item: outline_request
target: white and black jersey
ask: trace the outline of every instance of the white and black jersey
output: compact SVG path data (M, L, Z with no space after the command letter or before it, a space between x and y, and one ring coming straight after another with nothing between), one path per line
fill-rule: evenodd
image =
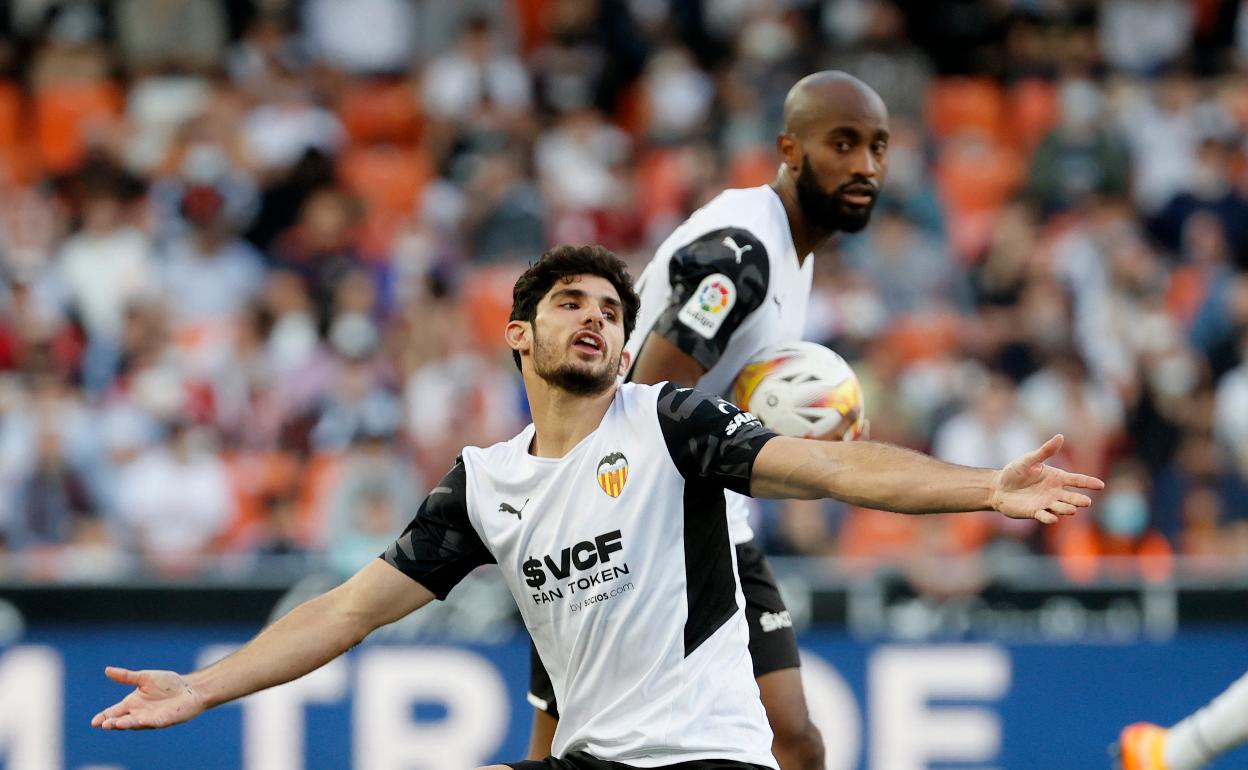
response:
M769 345L802 339L813 276L813 259L797 259L786 211L775 190L766 185L754 188L726 190L693 214L662 243L636 283L641 302L636 327L626 347L635 362L651 332L660 335L699 362L707 371L696 384L696 388L727 397L738 373L753 355ZM740 543L752 539L746 501L729 494L728 511L733 542Z
M753 675L743 605L725 513L725 489L748 494L753 460L773 435L754 418L715 396L673 385L621 385L598 428L560 459L542 458L528 453L536 431L531 425L511 440L484 449L469 447L383 558L441 598L475 566L498 563L549 674L562 714L552 746L555 757L576 751L637 767L653 767L701 759L722 759L776 768L770 753L772 738Z

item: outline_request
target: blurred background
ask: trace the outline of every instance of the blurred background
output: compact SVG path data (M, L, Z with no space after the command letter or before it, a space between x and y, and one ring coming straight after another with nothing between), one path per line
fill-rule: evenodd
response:
M784 93L801 75L844 68L876 88L893 115L888 179L870 227L819 252L806 336L845 355L863 382L873 436L967 465L998 466L1060 430L1068 437L1060 464L1108 480L1092 512L1050 528L977 515L906 518L826 502L759 506L755 523L812 656L812 704L828 721L829 767L905 770L936 764L1058 769L1108 767L1103 749L1126 721L1175 719L1212 696L1248 662L1248 3L1225 0L12 0L0 5L0 635L26 670L58 675L46 734L6 723L4 693L19 682L0 658L0 753L10 768L266 767L448 767L522 755L527 734L523 635L495 573L479 572L445 604L391 630L395 646L354 655L345 683L209 717L235 738L94 736L82 728L101 702L115 699L96 663L192 666L206 644L242 641L275 611L332 585L383 551L463 446L507 439L528 422L521 384L501 337L514 277L551 244L600 242L640 269L679 221L722 189L770 181ZM490 662L504 709L495 736L473 700L475 731L457 728L458 705L405 709L404 744L383 716L359 726L369 656L430 654L426 638ZM916 701L978 700L996 731L952 730L964 743L925 740L898 703L927 660L938 684ZM1055 743L1029 716L1073 702L1066 741ZM320 696L322 731L273 717ZM171 745L201 747L184 765L152 760ZM987 673L938 686L954 660Z

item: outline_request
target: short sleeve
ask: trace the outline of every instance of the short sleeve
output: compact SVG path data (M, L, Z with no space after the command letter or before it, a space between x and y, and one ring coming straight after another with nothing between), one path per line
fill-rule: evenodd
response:
M702 479L744 495L749 495L752 466L757 455L764 445L777 434L764 427L755 416L720 398L692 388L678 388L669 383L663 385L658 400L658 418L667 448L680 473L687 479Z
M652 329L709 370L721 358L733 334L749 316L763 304L767 293L770 263L765 247L751 232L740 228L725 228L710 232L681 247L672 255L669 266L670 299Z
M438 599L444 599L453 587L476 567L495 561L469 520L466 502L466 471L462 458L430 493L402 534L380 557L434 593Z

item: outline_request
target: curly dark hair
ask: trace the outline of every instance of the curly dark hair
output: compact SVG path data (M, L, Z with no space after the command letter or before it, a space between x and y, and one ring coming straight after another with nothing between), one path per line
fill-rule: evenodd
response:
M539 302L558 281L569 281L580 275L592 275L604 278L615 287L623 306L623 323L626 342L634 329L640 301L625 263L609 250L599 245L561 245L548 250L520 276L513 287L513 304L509 319L534 323ZM513 350L513 358L518 369L521 361L519 353Z

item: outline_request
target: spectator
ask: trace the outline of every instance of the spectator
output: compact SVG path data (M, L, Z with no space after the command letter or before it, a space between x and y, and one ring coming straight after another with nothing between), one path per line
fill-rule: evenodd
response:
M207 429L176 421L169 428L169 444L148 449L122 470L118 490L121 522L125 525L129 541L149 567L162 574L194 574L204 567L206 557L211 553L214 539L223 532L233 513L230 483L226 468L214 452L213 437Z

